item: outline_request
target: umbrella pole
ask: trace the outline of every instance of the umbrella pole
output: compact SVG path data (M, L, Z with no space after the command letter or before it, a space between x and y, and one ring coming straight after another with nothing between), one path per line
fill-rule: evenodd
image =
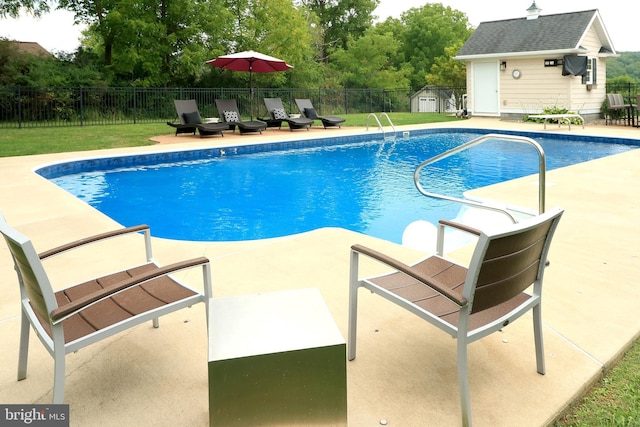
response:
M249 72L250 70L250 118L251 122L253 119L252 115L253 113L253 100L254 96L253 91L252 69L252 63L250 66Z

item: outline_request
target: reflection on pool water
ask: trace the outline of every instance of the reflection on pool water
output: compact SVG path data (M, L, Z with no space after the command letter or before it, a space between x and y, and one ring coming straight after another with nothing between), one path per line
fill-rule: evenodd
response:
M405 227L417 219L436 223L440 218L454 218L460 206L453 203L425 198L418 193L413 182L413 172L419 162L489 132L455 130L430 132L394 140L363 140L344 143L336 138L300 143L269 144L260 148L235 147L164 154L155 157L139 156L93 160L43 168L39 173L125 226L143 223L149 224L156 237L201 241L229 241L267 238L293 234L324 227L341 227L399 243ZM468 190L535 173L538 167L538 155L532 147L519 143L493 140L425 168L428 174L422 181L431 191L458 197ZM554 139L528 134L543 146L547 157L547 169L552 169L637 148L622 141L604 142L586 137ZM531 197L538 197L535 188Z

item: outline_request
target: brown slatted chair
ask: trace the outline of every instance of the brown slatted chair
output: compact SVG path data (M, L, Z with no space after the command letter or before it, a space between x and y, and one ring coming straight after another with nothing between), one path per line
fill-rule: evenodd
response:
M352 247L351 256L348 355L349 360L356 359L357 306L358 288L363 287L406 309L457 339L457 366L463 425L471 425L471 411L467 363L467 345L505 327L529 310L533 310L534 332L538 373L545 374L541 312L541 297L543 276L548 252L553 235L563 211L558 207L546 213L492 233L487 233L449 221L440 221L437 254L410 266L374 250L358 245ZM468 269L442 257L442 245L445 227L454 227L479 237ZM358 269L360 253L389 266L395 270L388 274L371 278L360 279ZM533 284L531 293L524 292Z
M633 108L631 104L625 103L624 97L620 94L606 94L607 102L607 109L605 117L605 124L609 124L616 120L621 120L629 122L626 124L631 125L631 116L632 112L631 109Z
M151 319L154 327L158 327L158 317L200 302L208 303L211 293L210 265L208 259L201 257L161 267L152 259L150 231L148 226L144 225L120 229L73 242L39 254L29 239L8 225L0 214L0 231L4 237L14 261L20 287L22 314L18 371L18 380L26 379L30 327L33 327L41 341L54 359L54 373L53 404L62 403L64 398L65 355ZM76 248L108 239L142 231L139 242L145 246L146 263L54 292L46 272L43 261ZM200 292L181 283L169 274L195 267L201 267L203 271L204 292Z

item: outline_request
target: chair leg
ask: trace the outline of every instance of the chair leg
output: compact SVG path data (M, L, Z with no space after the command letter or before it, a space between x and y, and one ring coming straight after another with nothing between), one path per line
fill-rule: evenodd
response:
M536 354L537 372L543 376L546 372L544 350L544 346L542 330L542 324L541 307L539 303L532 310L534 326L534 333Z
M356 356L357 325L358 285L358 253L351 250L350 278L349 285L349 301L348 336L348 360L354 360Z
M159 320L156 316L156 318L153 318L152 323L154 328L159 328Z
M66 353L63 333L61 325L54 325L52 333L53 337L53 343L54 373L53 404L62 404L64 399L65 364Z
M465 427L471 426L471 408L469 387L468 372L467 349L467 343L465 338L457 337L457 363L459 390L461 407L462 425Z
M27 315L22 309L20 338L19 353L18 372L17 377L18 381L22 380L26 378L27 371L28 353L29 342L30 328L30 323Z

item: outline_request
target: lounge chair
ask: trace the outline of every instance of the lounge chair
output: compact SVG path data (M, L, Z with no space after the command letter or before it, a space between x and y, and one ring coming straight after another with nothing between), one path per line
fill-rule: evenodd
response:
M345 122L345 119L340 117L334 116L318 116L315 108L314 108L310 99L294 99L300 111L303 116L309 119L316 120L321 120L322 123L325 129L328 127L341 127L341 123Z
M25 236L8 225L0 213L0 231L6 242L13 259L20 289L22 315L19 352L18 380L26 379L30 327L35 330L39 339L54 359L53 404L60 404L64 401L65 356L89 345L144 322L153 321L153 326L157 328L160 316L203 302L208 306L211 295L210 265L208 259L202 257L176 263L163 267L158 266L152 257L149 227L144 225L121 229L76 241L38 254L31 241ZM56 256L64 256L68 251L118 236L127 247L133 243L145 248L145 260L140 256L141 264L130 267L125 270L54 291L45 268L49 258ZM190 288L176 280L169 274L194 267L202 267L204 287L203 292ZM108 255L96 250L94 258L79 260L77 252L63 260L71 267L98 263ZM122 363L153 363L148 360L123 360Z
M223 131L228 130L228 126L221 123L203 123L195 100L174 100L174 103L179 123L171 122L166 123L176 129L176 135L186 133L195 134L197 129L201 137L206 136L218 135L223 136Z
M235 99L216 99L215 101L221 121L228 125L231 130L235 131L235 127L238 127L241 134L253 132L263 133L261 132L266 129L267 125L263 122L259 121L242 121L240 113Z
M281 128L283 122L287 123L291 131L298 129L306 129L308 130L313 123L312 119L302 117L298 118L291 118L284 108L281 98L264 98L264 103L269 115L269 118L258 118L258 120L264 121L268 127L276 127Z
M358 289L362 287L394 303L447 333L457 340L457 359L459 394L461 400L462 424L466 426L471 424L471 412L467 360L467 345L505 327L528 311L532 309L536 353L537 371L541 374L545 374L541 312L541 297L543 276L552 237L563 212L559 207L541 215L514 225L507 226L496 232L487 233L449 221L441 221L438 231L437 253L411 266L372 249L359 245L352 246L351 255L348 343L348 360L356 358L356 344ZM477 236L478 240L468 269L442 257L445 227L452 227ZM394 271L382 276L360 279L358 271L360 253L391 267ZM531 293L524 292L532 285Z

